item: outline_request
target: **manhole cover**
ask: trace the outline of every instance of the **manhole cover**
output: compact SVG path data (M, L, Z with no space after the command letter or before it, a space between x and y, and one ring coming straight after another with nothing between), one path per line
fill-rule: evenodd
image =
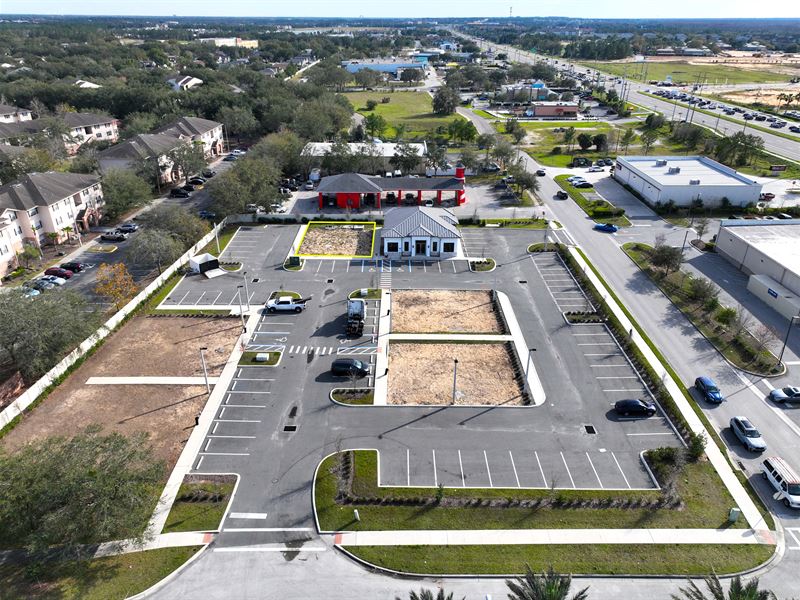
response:
M596 434L597 432L594 426L592 425L584 425L585 432L588 434Z
M285 425L283 429L284 432L294 432L297 430L297 426L295 425Z
M252 281L252 283L256 283L259 282L260 278L253 278Z

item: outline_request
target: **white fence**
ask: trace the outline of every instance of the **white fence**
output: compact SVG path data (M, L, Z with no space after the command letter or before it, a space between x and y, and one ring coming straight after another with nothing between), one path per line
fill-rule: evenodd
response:
M225 219L207 234L128 303L108 320L94 333L32 385L0 413L0 431L34 402L44 391L51 384L88 352L109 335L122 323L124 319L134 311L177 271L179 267L214 238L216 232L226 225Z

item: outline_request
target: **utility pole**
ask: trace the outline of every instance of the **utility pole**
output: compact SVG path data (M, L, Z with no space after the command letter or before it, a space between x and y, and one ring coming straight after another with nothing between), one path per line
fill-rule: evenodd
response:
M454 406L456 402L457 384L457 371L458 361L457 357L454 361L453 389L452 392L452 403Z
M250 308L249 299L249 292L247 282L247 272L243 272L244 285L246 300L246 304L248 312L249 312Z

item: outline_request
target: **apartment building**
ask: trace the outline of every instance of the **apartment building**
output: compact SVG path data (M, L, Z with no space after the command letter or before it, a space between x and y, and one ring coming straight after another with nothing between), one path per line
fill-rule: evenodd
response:
M114 143L119 139L118 127L120 122L113 117L91 113L69 112L58 117L70 130L63 135L65 149L68 155L75 155L80 148L86 144L102 141ZM29 145L36 136L46 132L51 119L35 119L9 122L0 122L0 144L8 144Z
M183 139L187 139L196 144L202 143L206 157L218 156L224 152L223 124L215 121L190 116L182 117L171 123L154 130L154 134L163 134Z

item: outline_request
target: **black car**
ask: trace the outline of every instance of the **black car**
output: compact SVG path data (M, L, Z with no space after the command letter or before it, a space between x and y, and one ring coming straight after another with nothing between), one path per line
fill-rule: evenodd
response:
M364 377L369 374L369 366L363 362L355 359L337 359L332 363L331 370L331 374L338 376L347 376Z
M190 198L190 193L184 189L178 188L174 188L170 190L169 196L175 198Z
M202 186L206 183L206 179L202 177L193 177L189 179L187 183L189 184Z
M614 408L616 413L626 416L632 415L645 416L649 417L654 415L656 411L654 403L645 401L640 399L626 399L615 402Z
M210 220L216 218L216 214L213 212L205 210L200 210L198 214L198 216L202 219L208 219Z
M115 230L116 231L109 231L104 233L100 236L101 240L108 241L116 241L114 242L125 241L128 235L123 232Z
M139 225L135 223L130 222L126 222L118 226L117 230L126 233L131 233L139 230Z
M536 172L536 176L543 177L547 174L546 173L544 169L538 169Z
M86 263L76 262L67 262L60 265L61 268L71 271L74 273L80 272L86 269L87 267Z
M183 186L182 187L181 189L188 192L194 192L195 190L195 186L189 183L188 183Z
M224 163L225 162L233 162L237 160L237 157L234 155L227 155L226 157L222 159Z
M211 178L215 176L217 172L211 169L204 169L202 172L202 176L205 178Z
M568 198L569 197L566 191L560 190L556 192L555 197L558 199L564 200Z

